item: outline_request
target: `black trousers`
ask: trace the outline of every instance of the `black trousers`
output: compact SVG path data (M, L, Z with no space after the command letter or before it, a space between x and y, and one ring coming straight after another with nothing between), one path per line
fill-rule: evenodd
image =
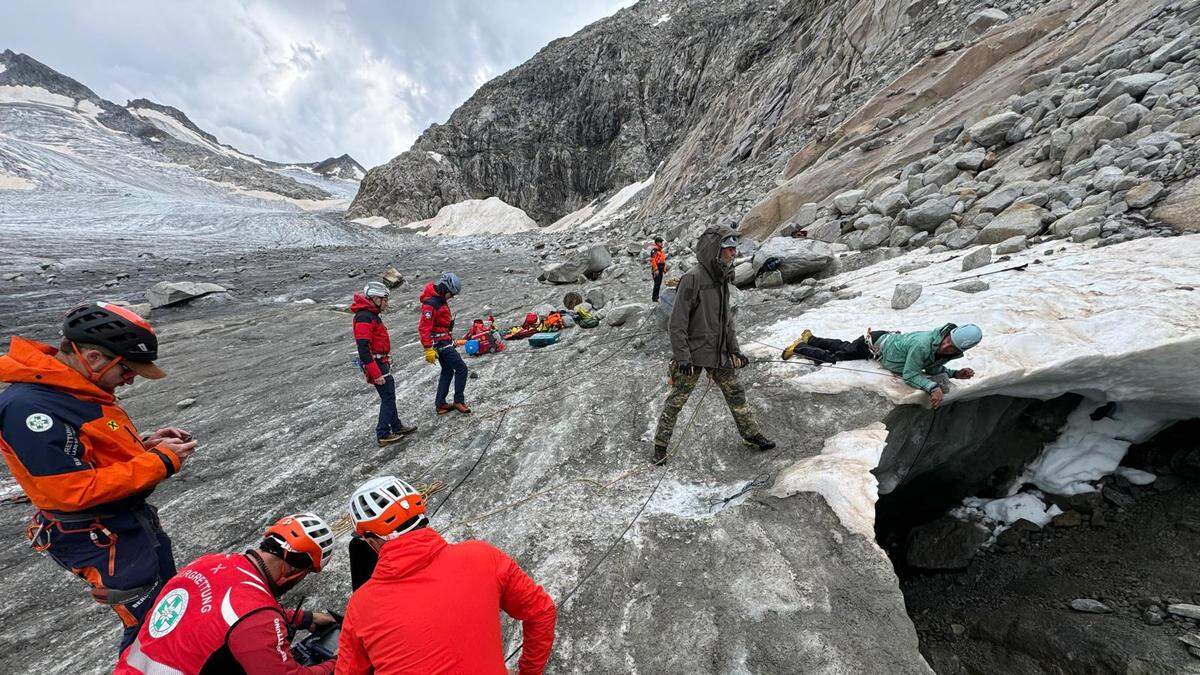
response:
M854 340L848 342L843 340L813 336L808 340L807 344L800 345L795 351L805 357L832 363L843 360L872 360L874 356L867 344L866 336L860 336ZM870 335L873 342L878 340L892 331L871 331Z
M663 275L659 274L653 276L653 281L652 302L657 302L659 298Z

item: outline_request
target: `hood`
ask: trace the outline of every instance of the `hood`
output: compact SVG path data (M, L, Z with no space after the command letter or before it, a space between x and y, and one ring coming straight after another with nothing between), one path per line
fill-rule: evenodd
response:
M445 300L444 296L436 290L436 282L430 282L425 285L419 300L423 303L434 296Z
M695 250L698 262L710 275L715 281L720 281L729 277L732 271L723 271L717 264L717 259L720 249L720 243L723 239L736 233L732 228L726 225L718 225L707 228L698 238Z
M948 323L933 332L934 339L931 342L933 352L936 359L952 360L963 356L963 352L959 351L957 355L945 356L937 354L937 350L944 339L948 335L958 326L953 323Z
M385 543L380 552L378 562L372 574L372 579L387 581L399 580L411 575L427 567L448 545L439 533L429 527L425 527L408 533Z
M350 308L350 312L357 312L362 310L366 310L378 314L380 309L371 300L361 293L355 293Z
M11 383L28 383L48 386L66 392L83 400L104 404L111 404L116 398L91 383L81 374L55 358L58 350L47 345L13 335L8 354L0 357L0 382Z

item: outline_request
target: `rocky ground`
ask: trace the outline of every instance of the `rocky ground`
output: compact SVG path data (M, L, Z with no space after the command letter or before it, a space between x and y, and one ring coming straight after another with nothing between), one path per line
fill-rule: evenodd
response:
M1071 510L1046 529L1016 528L1005 533L998 544L973 560L965 572L907 575L900 583L931 666L939 673L1151 672L1158 673L1195 672L1200 669L1180 637L1197 633L1196 622L1170 613L1166 608L1174 604L1200 604L1200 570L1195 561L1200 544L1200 482L1171 480L1167 490L1150 490L1120 506L1102 499L1102 507L1084 516ZM1070 607L1078 600L1099 600L1101 613L1079 612Z
M563 604L552 669L573 672L703 672L817 670L926 672L890 564L868 538L846 531L822 498L811 493L778 500L755 492L770 474L819 449L824 437L880 419L890 404L867 391L828 397L797 393L778 377L743 371L750 396L778 450L758 455L741 447L716 391L704 395L690 429L681 421L677 454L664 470L649 465L649 441L665 389L666 343L636 306L626 326L570 330L559 345L535 352L520 342L502 354L474 360L468 396L474 415L437 418L431 407L437 368L425 364L413 335L418 286L446 267L462 274L466 291L454 307L463 322L491 308L502 323L543 302L558 302L567 290L602 291L609 307L629 305L650 293L639 262L618 252L610 270L594 283L559 286L538 283L536 242L518 237L446 243L411 236L365 257L358 246L124 260L131 276L113 289L98 282L108 275L68 267L53 284L0 295L4 332L53 341L57 316L82 298L115 292L135 302L140 290L162 280L218 281L233 290L155 313L168 380L137 384L122 395L124 403L143 429L178 423L202 439L195 459L153 496L183 562L203 552L244 548L274 517L307 508L337 519L353 486L385 471L422 483L441 481L451 486L434 497L434 524L453 540L481 536L509 550ZM0 670L13 671L101 672L112 663L117 624L110 613L87 600L82 584L30 551L22 536L28 505L1 505L0 588L8 598ZM393 326L401 414L424 429L404 447L376 449L372 430L377 398L353 367L348 315L335 306L391 262L410 280L396 292ZM350 590L345 558L338 558L329 573L301 589L316 605L338 607ZM775 316L769 304L747 302L739 319L745 331ZM687 651L663 649L663 644L691 644ZM67 614L73 630L59 630Z

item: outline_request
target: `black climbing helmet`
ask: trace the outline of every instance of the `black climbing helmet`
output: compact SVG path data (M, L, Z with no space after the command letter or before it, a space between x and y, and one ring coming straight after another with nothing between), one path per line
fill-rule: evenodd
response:
M103 302L94 302L71 310L63 321L62 336L76 345L96 347L114 357L120 357L137 373L151 378L163 377L162 371L152 364L158 355L157 349L158 345L157 336L147 321L127 308Z

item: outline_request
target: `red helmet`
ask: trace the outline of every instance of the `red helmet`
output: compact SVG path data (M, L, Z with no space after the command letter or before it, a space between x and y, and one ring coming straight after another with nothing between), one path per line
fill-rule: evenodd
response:
M270 527L264 535L264 544L269 552L277 554L294 567L320 572L333 553L333 532L321 517L311 513L301 513L282 518Z

